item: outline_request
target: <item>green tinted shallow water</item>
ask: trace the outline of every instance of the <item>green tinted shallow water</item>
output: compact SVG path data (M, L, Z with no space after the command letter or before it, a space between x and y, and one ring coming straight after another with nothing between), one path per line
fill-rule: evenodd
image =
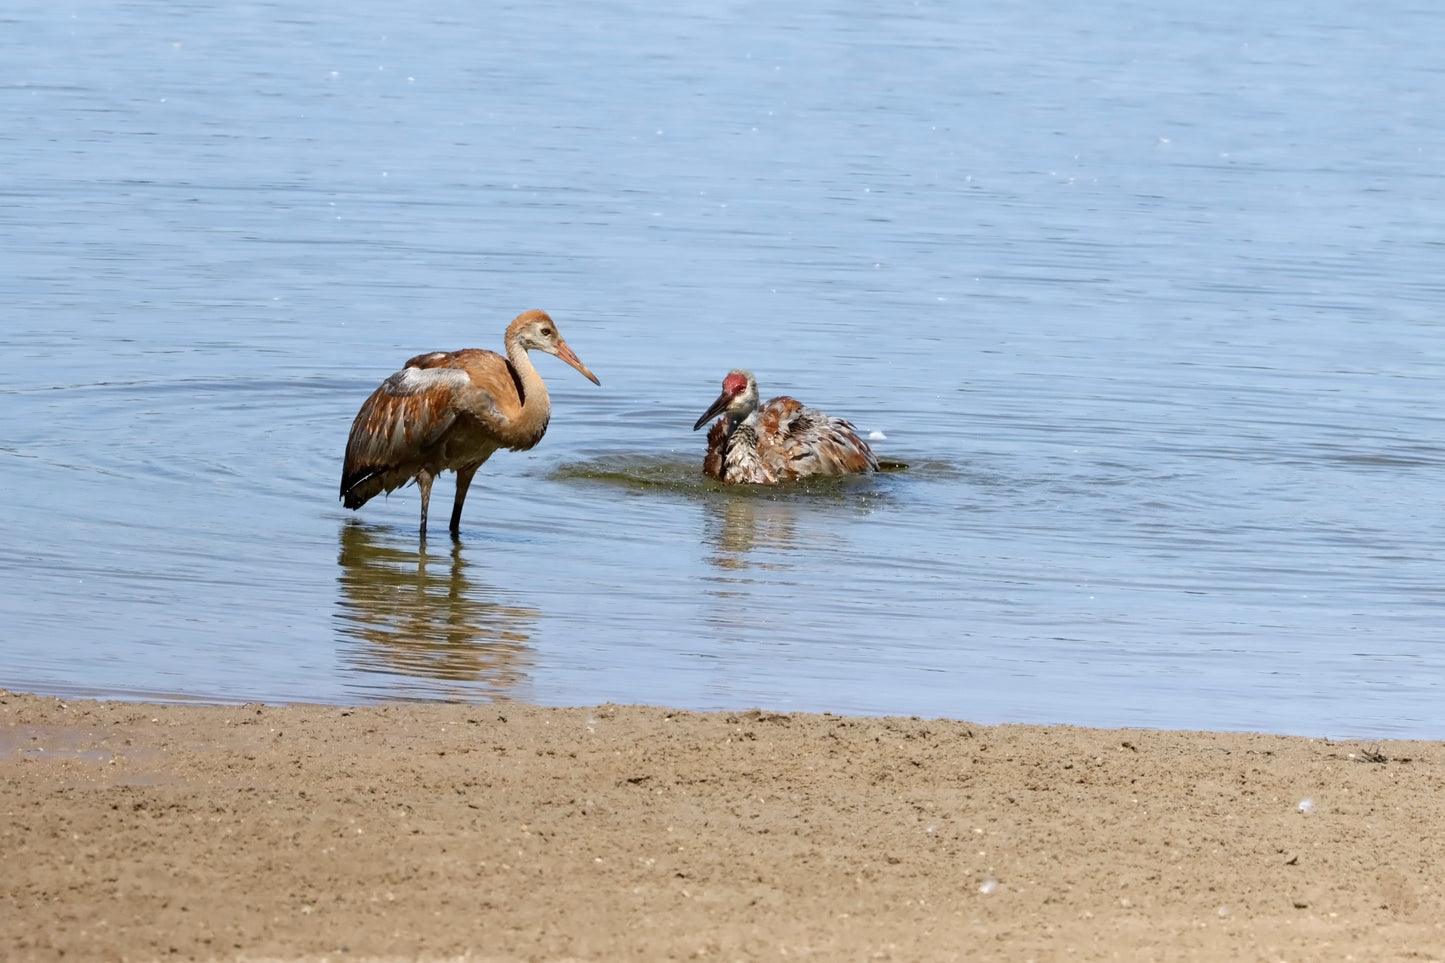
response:
M666 492L689 497L696 497L724 493L743 498L780 499L867 496L886 492L886 483L880 477L910 471L910 464L895 460L880 460L879 472L845 476L815 476L778 486L725 484L702 474L700 458L685 460L676 457L618 454L580 463L565 464L553 471L549 478L562 482L593 482L632 490ZM927 463L917 466L917 474L933 478L942 477L949 469L940 463Z
M1439 239L1445 235L1445 128L1438 48L1445 12L1424 4L1216 10L1188 3L1018 4L853 9L790 1L738 10L696 3L643 12L548 2L430 8L320 1L282 15L257 7L20 3L7 7L4 53L6 323L0 326L0 687L67 694L230 701L527 700L956 716L979 720L1439 737L1444 731L1445 575L1445 332ZM602 388L551 358L537 359L554 401L550 431L534 451L496 455L473 484L458 542L439 529L419 544L414 488L347 513L335 500L346 431L363 398L408 357L428 350L499 346L505 322L532 306L550 311ZM851 422L903 471L760 491L706 481L696 421L732 367L754 369L765 397L784 392Z

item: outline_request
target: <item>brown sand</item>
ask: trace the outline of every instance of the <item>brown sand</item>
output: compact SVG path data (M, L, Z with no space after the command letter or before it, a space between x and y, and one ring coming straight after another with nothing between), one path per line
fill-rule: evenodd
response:
M643 707L553 709L525 706L209 707L73 702L0 692L1 853L0 958L11 960L305 959L540 960L1445 960L1445 743L1352 743L1261 735L1037 727L756 712L702 714Z

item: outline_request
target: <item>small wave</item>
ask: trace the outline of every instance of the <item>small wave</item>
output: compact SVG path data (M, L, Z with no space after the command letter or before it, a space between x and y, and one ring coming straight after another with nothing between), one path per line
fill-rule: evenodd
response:
M881 461L879 473L836 476L816 476L775 486L726 484L706 476L702 471L700 458L683 460L679 457L621 453L563 465L549 475L554 480L566 482L594 482L636 490L659 490L695 497L721 492L776 499L796 496L841 495L859 491L876 493L885 482L882 476L899 474L908 470L910 465L899 461Z

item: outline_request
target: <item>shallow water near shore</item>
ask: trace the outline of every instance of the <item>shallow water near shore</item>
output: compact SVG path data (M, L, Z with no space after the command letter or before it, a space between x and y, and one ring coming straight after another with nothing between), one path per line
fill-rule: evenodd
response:
M1122 2L1070 12L1026 4L845 10L808 3L638 11L544 3L409 10L369 3L207 8L22 3L7 14L4 93L8 320L0 330L0 495L5 503L0 686L39 693L190 701L524 700L552 705L610 702L1353 736L1445 737L1445 280L1445 125L1436 44L1445 14L1419 6L1220 9ZM413 353L470 346L497 349L507 320L544 307L603 387L540 355L554 405L548 436L531 453L498 452L473 483L459 541L446 536L451 476L434 489L431 538L419 543L414 487L347 513L335 498L346 431L366 394ZM734 366L753 368L764 397L785 393L852 422L899 471L775 490L727 489L702 478L698 418Z

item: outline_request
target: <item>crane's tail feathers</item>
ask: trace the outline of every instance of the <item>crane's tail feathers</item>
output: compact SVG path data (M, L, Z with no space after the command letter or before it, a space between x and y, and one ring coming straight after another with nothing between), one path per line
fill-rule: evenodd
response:
M358 509L371 498L385 490L383 477L385 469L373 468L364 468L343 476L340 488L340 496L345 506L350 509Z

